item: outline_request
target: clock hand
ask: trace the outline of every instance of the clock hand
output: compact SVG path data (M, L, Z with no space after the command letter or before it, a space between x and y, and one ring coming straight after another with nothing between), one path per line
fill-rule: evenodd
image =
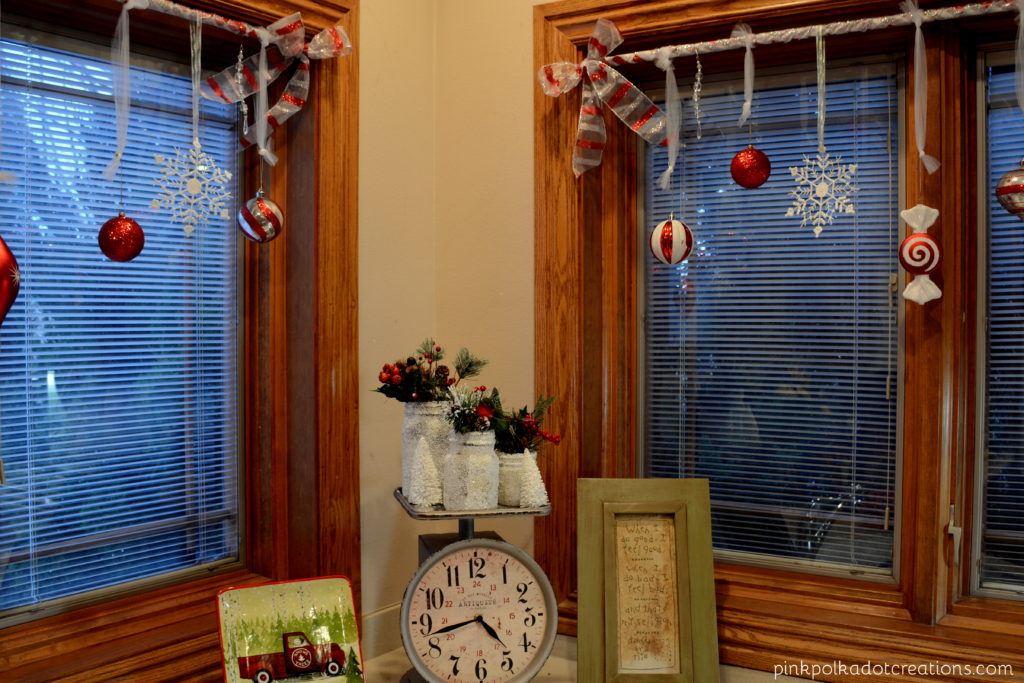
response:
M469 624L474 623L478 619L473 619L450 625L433 632L428 635L436 635L446 633L457 629Z
M486 632L493 638L499 642L503 647L507 647L499 637L496 631L488 624L483 620L482 615L478 615L475 620L479 622L483 627Z

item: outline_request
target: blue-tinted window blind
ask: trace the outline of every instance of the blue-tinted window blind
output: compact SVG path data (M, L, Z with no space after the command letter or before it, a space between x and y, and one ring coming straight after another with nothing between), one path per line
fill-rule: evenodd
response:
M697 139L691 99L685 102L683 148L669 191L659 190L656 181L667 164L666 148L650 148L646 158L646 209L640 237L644 246L653 228L672 213L692 228L696 244L687 261L674 267L658 263L645 247L645 457L648 477L709 477L711 489L714 545L720 551L734 551L754 561L865 567L892 572L895 519L898 307L889 279L898 270L898 86L894 66L880 65L829 71L826 142L829 153L856 165L855 215L842 215L817 238L795 218L786 216L796 186L788 169L816 153L816 90L813 72L759 80L751 129L735 126L742 105L741 84L705 88L701 140ZM743 189L730 179L730 160L752 140L772 160L772 176L760 189Z
M238 549L236 484L237 412L238 241L230 219L221 217L187 237L168 211L149 208L158 191L156 154L171 156L192 143L191 82L187 76L133 67L133 97L128 145L117 181L105 181L101 173L116 149L110 62L80 52L6 39L0 43L3 131L0 168L15 175L14 182L0 184L0 233L17 257L22 275L21 293L0 329L0 447L8 483L0 492L0 620L11 620L42 602L237 556ZM108 261L97 247L100 225L117 214L122 194L125 209L145 230L145 249L132 263ZM234 108L203 102L201 142L222 169L237 170Z
M1012 64L988 69L988 175L985 196L988 200L989 228L986 236L988 257L987 280L987 303L984 447L981 457L982 475L979 479L982 515L979 561L976 565L976 584L984 589L1011 590L1019 596L1024 589L1024 344L1024 244L1021 240L1021 221L1004 210L994 197L994 188L1003 174L1019 166L1024 120L1017 106L1014 88L1014 69Z

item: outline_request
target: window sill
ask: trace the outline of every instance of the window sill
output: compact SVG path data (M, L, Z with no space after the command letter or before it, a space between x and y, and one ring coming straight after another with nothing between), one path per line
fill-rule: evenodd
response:
M1024 671L1024 628L1019 621L1024 605L967 598L954 607L951 614L936 625L914 622L901 603L897 588L843 580L829 586L784 575L771 576L736 566L716 565L716 590L720 663L772 672L784 664L830 667L839 661L847 665L880 664L1011 665L1015 674ZM576 594L572 594L559 605L559 633L575 635L577 626ZM956 681L1011 681L1017 678L991 675L957 675ZM870 678L879 681L910 681L923 679L905 674ZM864 677L818 675L816 681L856 681Z
M136 682L175 680L204 681L222 681L218 621L215 596L224 587L267 582L265 577L240 570L149 592L10 627L0 631L0 668L10 680L32 683L56 680L114 680L127 675Z

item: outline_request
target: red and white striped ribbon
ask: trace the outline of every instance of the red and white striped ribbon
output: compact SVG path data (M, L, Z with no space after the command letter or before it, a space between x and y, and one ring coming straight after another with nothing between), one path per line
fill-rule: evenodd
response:
M582 81L583 88L579 120L573 158L573 171L577 177L600 164L606 140L606 131L600 109L601 102L609 107L618 118L650 144L666 145L667 128L664 113L633 84L603 60L618 64L628 63L615 57L608 57L609 53L622 43L621 35L613 23L605 19L598 19L588 46L588 55L579 66L565 62L546 65L539 70L538 79L543 90L548 96L558 96L572 90Z
M236 79L237 66L232 66L207 79L201 86L201 94L208 99L230 103L236 103L259 91L262 79L268 85L298 60L298 64L281 97L266 113L265 119L270 131L274 130L304 107L308 93L310 59L326 59L351 54L352 44L343 27L335 26L323 30L308 43L304 41L305 31L299 12L274 22L267 27L271 44L265 49L266 79L259 78L259 52L242 62L241 79ZM254 126L241 138L242 148L259 143L258 127Z

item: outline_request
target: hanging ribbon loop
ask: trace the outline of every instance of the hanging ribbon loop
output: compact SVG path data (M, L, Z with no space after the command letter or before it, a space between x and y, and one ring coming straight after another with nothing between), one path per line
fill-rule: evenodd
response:
M351 41L342 26L329 27L318 33L309 43L305 43L305 29L298 12L279 20L257 32L261 43L260 52L243 61L241 68L232 66L207 79L201 87L201 94L208 99L234 104L256 93L257 97L257 109L254 125L240 139L243 148L256 144L260 155L273 166L277 159L267 147L271 133L302 108L308 96L310 59L327 59L350 54L352 50ZM268 109L267 87L297 60L298 65L278 101ZM236 73L241 73L242 78L236 78Z
M666 144L667 127L664 113L632 83L604 61L610 52L623 42L621 35L613 23L605 19L598 19L588 45L588 53L582 64L560 63L546 65L539 70L538 79L545 94L552 96L564 94L582 82L583 88L577 134L573 157L573 171L577 177L600 164L606 140L606 132L600 108L602 102L621 120L650 144Z
M1019 109L1024 115L1024 0L1017 0L1016 4L1018 11L1018 25L1015 52L1015 90Z
M680 130L682 119L682 104L679 97L677 82L669 49L661 49L657 57L656 65L665 71L666 77L665 95L666 105L666 137L668 148L668 166L659 179L659 187L663 190L667 190L674 171L680 145Z
M111 180L115 177L126 147L131 97L130 76L130 45L129 12L133 9L148 9L149 0L125 0L116 27L111 50L111 61L113 72L112 86L115 108L116 152L102 173L107 180Z
M750 26L744 23L739 23L734 28L731 35L733 39L737 38L743 41L745 45L744 68L744 101L737 125L742 127L751 115L752 109L753 86L754 72L753 48L754 42L753 32Z
M924 18L916 0L907 0L901 4L901 10L909 15L915 27L914 66L914 114L915 142L919 156L929 175L938 170L940 163L937 159L927 154L924 149L926 138L928 86L927 63L922 25Z

